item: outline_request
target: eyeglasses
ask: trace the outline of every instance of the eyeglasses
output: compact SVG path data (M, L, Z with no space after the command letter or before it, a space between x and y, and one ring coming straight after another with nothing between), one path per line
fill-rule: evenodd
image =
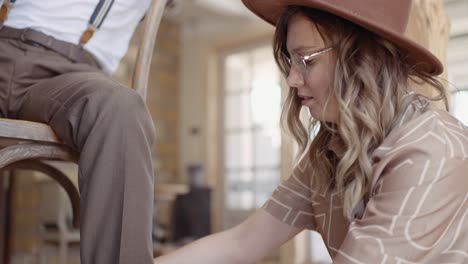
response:
M333 49L335 47L333 46L318 51L308 55L302 56L298 55L300 54L294 53L290 54L290 57L283 53L283 55L286 59L288 63L290 68L294 65L303 75L306 73L307 67L315 58Z

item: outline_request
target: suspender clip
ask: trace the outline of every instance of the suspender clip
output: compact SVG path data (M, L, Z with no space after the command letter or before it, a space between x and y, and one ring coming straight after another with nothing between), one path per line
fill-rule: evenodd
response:
M8 2L6 1L5 1L0 8L0 21L3 22L6 20L8 13L10 9L10 6Z
M83 33L80 38L80 43L79 41L80 46L82 46L86 44L92 37L94 33L97 30L94 27L90 26L88 26L88 27Z

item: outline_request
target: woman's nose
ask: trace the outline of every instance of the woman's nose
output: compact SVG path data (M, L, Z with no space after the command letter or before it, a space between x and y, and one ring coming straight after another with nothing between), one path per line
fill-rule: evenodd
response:
M301 73L293 65L290 70L287 79L288 86L293 87L299 87L303 85L304 85L304 79Z

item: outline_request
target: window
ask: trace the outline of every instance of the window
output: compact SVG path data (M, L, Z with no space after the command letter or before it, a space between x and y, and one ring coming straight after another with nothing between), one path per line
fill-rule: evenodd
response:
M468 126L468 86L466 87L458 90L452 93L451 97L452 101L452 112L456 118L458 118L464 125Z
M280 76L273 58L272 50L270 45L261 45L263 46L246 49L228 54L224 59L224 145L224 194L224 227L231 226L236 223L229 224L225 221L232 222L234 218L240 220L238 215L244 215L260 207L264 204L278 184L280 179L280 155L281 133L279 123L281 108Z
M450 39L448 45L448 59L447 63L449 80L451 84L449 88L451 104L451 113L466 125L468 125L468 43L468 20L466 15L468 12L468 0L445 0L445 6L450 19L451 28L450 33Z

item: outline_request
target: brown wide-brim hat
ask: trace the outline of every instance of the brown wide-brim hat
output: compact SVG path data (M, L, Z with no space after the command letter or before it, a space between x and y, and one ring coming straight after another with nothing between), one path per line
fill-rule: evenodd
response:
M432 75L440 75L443 71L443 65L430 51L406 37L405 33L412 4L412 0L242 0L245 6L262 19L275 26L281 14L285 11L288 6L304 6L316 9L330 13L352 22L394 43L403 53L406 57L406 61L415 67Z

